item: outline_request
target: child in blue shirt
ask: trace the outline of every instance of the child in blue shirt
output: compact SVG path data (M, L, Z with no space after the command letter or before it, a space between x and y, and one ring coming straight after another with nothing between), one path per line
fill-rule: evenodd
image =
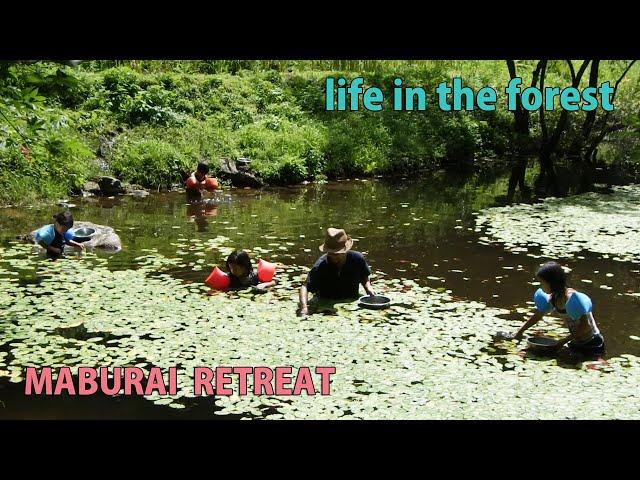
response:
M85 250L84 244L73 241L74 236L70 229L73 225L74 221L70 212L62 212L53 216L54 223L42 227L35 233L35 241L45 249L49 258L55 259L60 257L63 253L66 244Z
M520 339L525 331L539 321L546 314L555 312L563 318L570 334L557 342L556 347L560 348L568 342L568 348L587 354L598 354L604 351L604 339L594 319L591 300L587 295L567 287L566 271L556 262L548 262L541 266L536 273L536 278L540 281L541 287L534 293L534 300L536 307L536 311L526 323L514 334L502 335L507 338Z

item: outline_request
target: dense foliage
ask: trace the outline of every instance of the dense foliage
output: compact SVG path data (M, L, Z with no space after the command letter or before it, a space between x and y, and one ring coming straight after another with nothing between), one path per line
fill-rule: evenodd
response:
M472 170L480 158L508 159L514 147L513 115L502 106L495 112L441 112L430 97L426 112L395 112L388 107L381 112L325 112L324 107L324 79L329 75L351 78L362 75L368 84L381 87L389 99L394 77L401 76L406 85L420 85L431 93L438 83L460 75L466 84L476 89L489 84L501 94L510 76L502 61L291 61L89 61L75 68L46 62L28 64L0 63L0 202L61 197L79 189L84 182L104 170L125 180L157 189L174 184L202 158L216 165L219 157L250 157L256 170L268 184L286 184L325 177L388 174L426 169ZM633 166L640 155L637 143L639 74L636 65L622 83L615 102L620 106L615 119L621 126L613 135L612 158ZM546 84L567 85L567 70L563 62L548 62ZM614 79L624 66L618 62L601 62L601 80ZM536 62L518 62L519 75L530 75ZM580 113L571 116L566 137L582 123ZM531 135L534 145L540 133L533 124ZM108 138L116 139L110 148L100 148ZM553 122L554 111L546 121ZM105 162L94 160L100 154Z

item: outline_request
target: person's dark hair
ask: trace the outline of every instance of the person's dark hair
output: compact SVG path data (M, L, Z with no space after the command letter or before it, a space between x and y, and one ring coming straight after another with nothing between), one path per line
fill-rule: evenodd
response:
M53 216L53 219L59 224L64 227L68 227L69 228L73 227L74 222L72 214L69 212L61 212Z
M253 268L251 260L248 254L244 251L235 251L229 255L226 261L227 270L231 271L230 270L230 264L236 264L242 266L246 268L248 273L252 272Z
M209 165L203 162L199 162L197 167L197 171L203 174L208 174L209 172Z
M567 287L567 274L560 264L556 262L547 262L538 269L536 273L536 277L549 283L552 293L554 299L565 295L565 291Z

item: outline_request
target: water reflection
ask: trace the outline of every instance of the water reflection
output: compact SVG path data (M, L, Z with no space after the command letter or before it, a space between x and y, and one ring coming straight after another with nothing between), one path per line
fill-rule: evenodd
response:
M195 201L187 204L187 217L196 224L198 232L208 232L208 218L218 216L218 205L214 203L203 201Z
M522 252L507 252L502 246L482 243L475 227L474 212L497 203L495 199L507 193L509 178L475 178L470 181L443 175L419 180L404 179L344 181L325 184L256 190L228 190L200 201L186 202L184 193L177 192L153 194L145 198L128 197L75 199L74 218L113 227L122 239L123 251L108 258L108 266L113 270L135 268L135 259L150 249L168 257L183 259L185 265L201 259L199 269L176 266L171 275L201 284L214 266L223 264L225 256L219 249L210 247L183 248L177 245L197 240L203 245L222 235L231 247L246 250L254 257L261 256L270 261L311 267L318 256L317 245L322 244L326 227L335 226L346 229L355 240L354 248L366 255L375 274L388 278L413 279L430 287L447 289L460 298L484 302L489 306L511 309L504 321L521 321L530 309L535 270L545 258L534 258ZM607 356L625 353L640 355L640 342L629 338L640 334L636 326L640 324L639 298L630 295L640 291L640 271L625 263L585 253L563 262L571 268L573 286L591 297L597 310L600 327L607 340ZM56 205L2 209L0 216L0 247L20 234L36 229L60 207ZM600 288L605 282L612 290Z

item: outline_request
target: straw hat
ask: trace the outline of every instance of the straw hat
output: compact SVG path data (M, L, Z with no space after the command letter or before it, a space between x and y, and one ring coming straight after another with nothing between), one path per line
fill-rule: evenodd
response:
M344 229L328 228L326 232L324 243L319 248L321 252L330 253L344 253L351 249L353 245L353 241L346 233Z

